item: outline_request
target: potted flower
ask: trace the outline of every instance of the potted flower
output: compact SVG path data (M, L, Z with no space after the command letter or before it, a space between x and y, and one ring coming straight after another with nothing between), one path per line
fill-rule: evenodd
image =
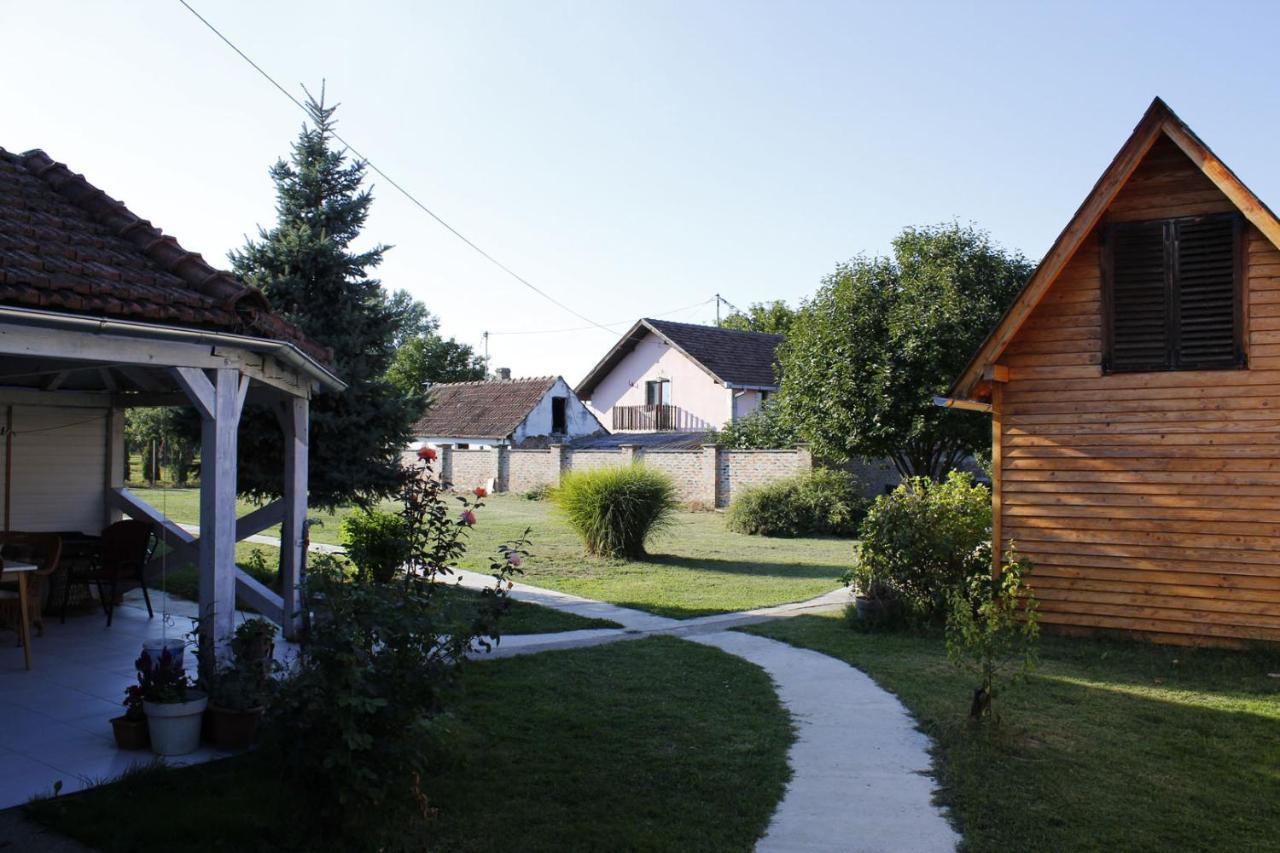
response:
M230 642L230 660L223 668L212 664L207 669L207 679L210 695L208 713L210 738L216 747L223 750L240 750L249 747L254 741L271 684L271 675L275 667L273 653L276 627L264 619L248 619L239 626Z
M150 744L146 715L143 709L143 693L141 685L135 684L126 688L124 701L125 713L110 720L117 747L126 750L138 750L147 748Z
M195 689L190 680L169 650L165 648L157 661L145 652L137 661L138 676L153 752L161 756L183 755L194 751L199 747L202 719L209 700L204 693Z

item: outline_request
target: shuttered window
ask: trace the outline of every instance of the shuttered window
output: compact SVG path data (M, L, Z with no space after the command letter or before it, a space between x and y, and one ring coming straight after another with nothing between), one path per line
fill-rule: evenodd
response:
M1108 315L1106 369L1113 372L1206 369L1238 366L1244 363L1241 343L1240 270L1241 221L1237 215L1223 215L1110 225L1104 236L1105 297Z

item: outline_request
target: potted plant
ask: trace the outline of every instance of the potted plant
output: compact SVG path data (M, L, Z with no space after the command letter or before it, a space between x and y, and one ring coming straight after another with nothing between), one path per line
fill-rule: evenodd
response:
M183 755L195 751L199 746L203 714L208 704L208 696L196 689L169 650L165 648L157 661L144 652L137 662L139 683L153 752L161 756Z
M274 652L275 626L264 619L248 619L239 626L230 642L230 658L228 664L220 668L210 660L203 677L208 685L210 696L208 712L210 738L216 747L223 750L242 750L253 744L271 685L271 676L275 669Z
M147 721L143 706L143 691L139 683L126 687L124 703L125 713L110 720L117 747L126 750L138 750L147 748L150 744Z

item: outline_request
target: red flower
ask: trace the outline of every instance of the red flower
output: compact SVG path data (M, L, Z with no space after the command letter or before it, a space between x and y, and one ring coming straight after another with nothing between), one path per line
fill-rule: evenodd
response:
M476 522L476 516L470 509L462 511L460 518L461 523L467 526L474 526Z
M487 497L488 493L484 487L477 487L473 490L476 497L481 498Z
M419 459L426 461L434 461L437 457L437 452L431 447L424 446L418 450L417 454Z

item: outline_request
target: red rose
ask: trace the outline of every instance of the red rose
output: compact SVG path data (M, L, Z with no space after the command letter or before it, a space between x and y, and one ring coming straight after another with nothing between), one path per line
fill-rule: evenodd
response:
M476 497L483 498L487 496L488 492L484 487L477 487L473 490Z
M430 447L425 446L420 448L417 454L419 459L427 461L434 461L437 457L436 451Z
M467 526L474 526L476 522L476 518L475 513L468 509L463 511L460 517L460 521Z

